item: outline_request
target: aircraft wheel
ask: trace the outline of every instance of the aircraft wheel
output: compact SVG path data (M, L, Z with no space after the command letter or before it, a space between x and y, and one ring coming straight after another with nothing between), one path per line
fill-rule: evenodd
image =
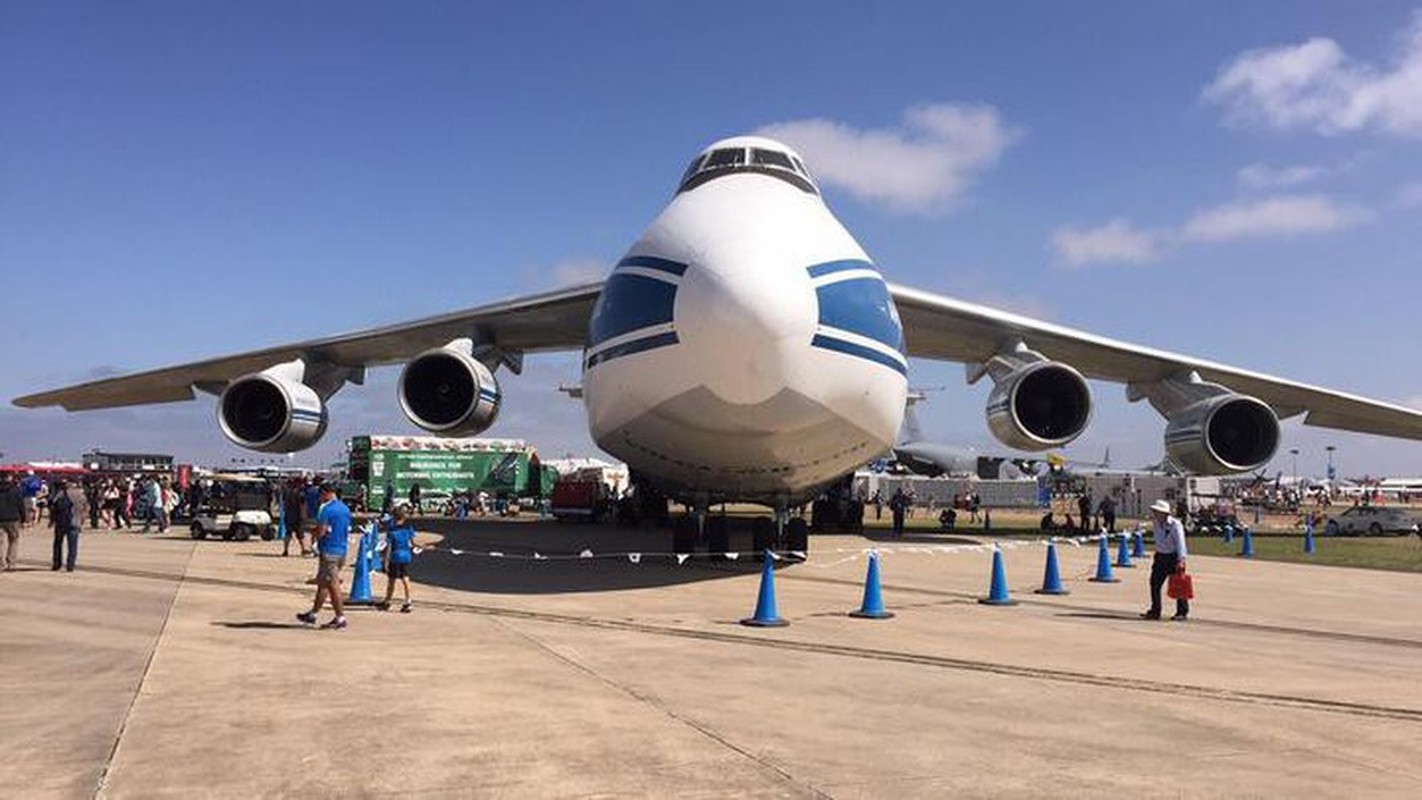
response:
M200 523L194 522L190 527L190 533L192 538L196 540L202 540L206 538L207 532Z
M807 554L808 548L808 523L801 517L794 517L786 524L785 533L786 540L784 546L787 551L795 551Z
M753 519L751 523L752 543L752 549L758 555L769 549L774 549L775 543L775 528L774 521L769 517L761 516Z
M695 518L689 515L677 518L673 532L673 552L678 553L695 553L698 534L698 527Z
M724 517L714 516L707 518L705 525L707 538L707 552L713 554L723 554L731 551L730 537L728 529L728 520Z

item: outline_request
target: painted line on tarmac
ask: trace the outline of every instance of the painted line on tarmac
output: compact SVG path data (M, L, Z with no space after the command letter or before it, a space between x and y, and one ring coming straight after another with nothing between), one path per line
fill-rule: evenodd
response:
M1140 692L1376 718L1385 718L1422 724L1422 709L1417 709L1210 687L987 661L787 639L771 639L753 635L691 629L631 621L569 615L494 606L437 601L422 601L421 607L454 612L649 634L721 643L748 645L771 649L931 667ZM285 586L237 580L108 567L90 567L91 571L141 578L285 593L309 593L308 586ZM837 580L808 577L804 580ZM938 592L952 597L955 593Z

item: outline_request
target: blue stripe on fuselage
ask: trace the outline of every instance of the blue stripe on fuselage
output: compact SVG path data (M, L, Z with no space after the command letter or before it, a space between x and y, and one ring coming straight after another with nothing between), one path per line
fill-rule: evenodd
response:
M590 369L602 363L624 356L672 345L678 344L679 340L676 332L666 332L635 340L604 349L588 357L585 362L585 369Z
M850 259L822 263L806 267L811 279L838 272L860 269L874 269L873 264L867 261L856 259Z
M907 372L905 365L891 355L866 347L823 335L817 335L812 338L811 346L865 359L887 367L901 374L906 376Z
M630 256L623 259L618 263L618 267L626 266L646 268L660 271L679 276L683 275L688 265L683 263L657 257L656 256Z
M610 339L648 327L672 322L677 285L641 275L618 274L614 272L604 285L590 322L589 346L596 346Z
M904 349L903 333L886 286L880 278L863 277L850 279L821 286L817 289L819 305L819 324L854 333L879 342L902 353Z

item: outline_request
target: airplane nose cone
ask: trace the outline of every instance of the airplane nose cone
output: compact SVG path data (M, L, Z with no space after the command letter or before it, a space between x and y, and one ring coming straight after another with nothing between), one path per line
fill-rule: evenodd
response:
M788 373L813 336L817 308L814 291L804 270L769 264L741 263L734 269L693 266L684 274L676 308L677 330L687 354L706 375L706 386L721 398L734 403L759 403L782 391Z

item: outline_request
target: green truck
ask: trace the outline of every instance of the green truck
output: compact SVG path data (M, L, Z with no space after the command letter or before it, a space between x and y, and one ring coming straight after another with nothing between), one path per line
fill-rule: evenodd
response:
M348 479L365 490L366 504L371 509L381 509L388 486L397 501L408 498L412 485L420 485L422 505L443 504L461 492L474 496L482 491L493 497L513 498L548 497L556 480L556 473L540 464L534 448L522 440L382 435L354 436L348 443Z

